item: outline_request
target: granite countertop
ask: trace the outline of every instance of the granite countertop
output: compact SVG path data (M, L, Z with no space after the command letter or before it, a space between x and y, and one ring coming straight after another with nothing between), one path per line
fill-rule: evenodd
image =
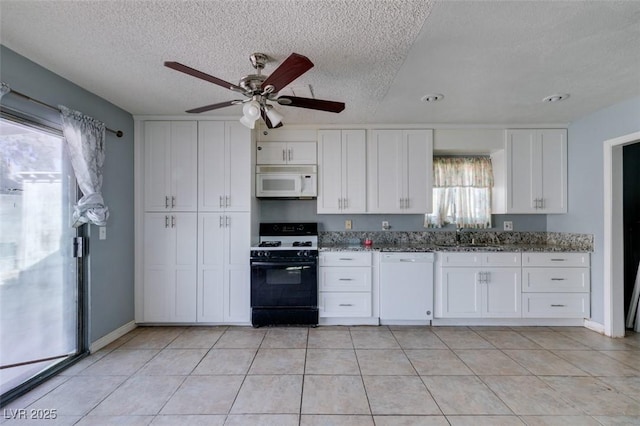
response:
M458 246L423 244L401 244L379 245L375 244L370 247L362 245L341 244L327 245L323 245L319 247L319 251L369 251L392 252L588 252L587 250L581 249L577 249L573 247L564 245L540 244L509 244L487 245L462 245Z

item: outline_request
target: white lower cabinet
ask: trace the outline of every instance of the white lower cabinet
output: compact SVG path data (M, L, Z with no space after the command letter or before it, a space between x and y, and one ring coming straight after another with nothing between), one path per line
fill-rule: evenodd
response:
M196 250L197 232L196 213L146 213L144 223L144 235L145 251L144 255L143 308L143 322L194 322L196 318Z
M552 318L590 318L590 256L585 253L524 253L523 258L523 292L522 296L523 312L523 317Z
M324 318L339 317L372 317L372 261L370 252L321 252L319 258L319 316Z
M521 316L521 273L520 268L507 267L503 268L452 267L454 268L440 268L440 279L436 287L436 303L435 316L445 318L512 318Z
M435 307L435 318L521 318L521 257L519 253L494 253L484 252L462 253L443 252L437 254L437 275L435 291L436 306Z
M471 253L443 252L437 254L437 268L435 292L435 318L538 318L577 319L590 318L590 261L588 253L503 253L477 252Z
M231 212L222 212L218 213L202 213L198 215L198 235L200 235L198 255L197 304L197 322L218 322L245 323L250 321L250 271L249 267L250 213L246 212L235 213Z

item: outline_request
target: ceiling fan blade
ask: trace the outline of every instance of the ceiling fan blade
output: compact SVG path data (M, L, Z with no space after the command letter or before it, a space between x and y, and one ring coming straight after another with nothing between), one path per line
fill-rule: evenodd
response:
M307 57L293 52L262 84L263 90L268 86L273 86L274 88L271 92L278 92L290 83L313 67L314 65Z
M167 67L184 73L204 80L228 89L244 93L244 89L238 86L223 80L200 71L177 62L167 61L163 63Z
M277 99L277 101L280 105L297 107L318 110L336 113L342 112L345 108L345 103L341 102L323 100L290 96L282 96Z
M283 125L282 121L275 126L273 126L271 121L268 117L264 109L261 109L261 114L262 118L266 124L269 129L282 127Z
M212 104L196 108L185 111L187 113L199 113L213 110L222 108L241 103L243 101L233 100L214 104Z

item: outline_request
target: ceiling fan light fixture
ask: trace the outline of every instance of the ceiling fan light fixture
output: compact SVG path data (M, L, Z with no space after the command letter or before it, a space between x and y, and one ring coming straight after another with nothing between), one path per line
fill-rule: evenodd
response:
M247 117L243 115L240 119L240 123L250 129L254 129L255 127L255 120L248 119Z
M253 100L243 105L243 114L245 119L251 120L255 122L260 116L261 108L260 103L255 100Z
M557 102L565 100L571 96L567 93L563 94L554 94L546 97L541 100L546 103L550 103Z
M269 104L266 108L266 114L269 119L271 122L272 126L276 126L281 123L284 117L270 105Z

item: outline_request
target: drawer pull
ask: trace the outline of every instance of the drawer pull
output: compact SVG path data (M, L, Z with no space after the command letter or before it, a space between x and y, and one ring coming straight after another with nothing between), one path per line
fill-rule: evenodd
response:
M355 259L352 258L339 258L339 260L344 261L350 261Z
M551 281L563 281L567 279L564 278L551 278Z
M554 307L566 307L566 305L562 304L552 304L549 306Z
M400 262L415 262L415 259L400 259Z
M353 279L351 278L340 278L339 281L353 281Z
M552 258L549 260L554 261L565 261L568 259L560 258Z
M353 304L339 304L340 307L349 307L353 306Z

